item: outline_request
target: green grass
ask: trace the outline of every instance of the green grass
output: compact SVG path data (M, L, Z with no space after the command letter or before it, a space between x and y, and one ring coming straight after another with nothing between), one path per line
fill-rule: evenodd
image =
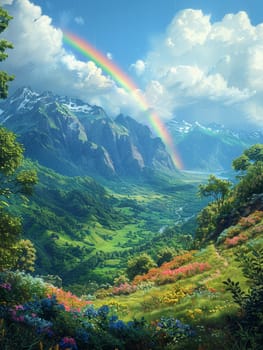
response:
M117 275L127 262L128 257L127 252L136 254L142 250L146 250L153 246L154 238L156 247L165 245L159 232L162 228L182 223L200 210L204 204L196 196L198 182L193 176L174 174L147 174L147 180L133 180L103 181L101 186L90 177L68 177L60 175L51 170L34 163L29 163L25 166L35 167L38 173L39 181L34 194L26 204L17 203L13 208L15 214L23 216L24 228L24 237L32 240L36 247L38 259L36 272L43 274L62 274L64 285L78 282L79 275L74 272L78 268L85 274L87 279L94 279L98 269L102 268L100 275L100 280L110 281L106 270L107 267L111 269L113 275ZM96 256L97 252L103 252L103 261L94 266L89 263L91 258ZM115 267L107 262L110 258L116 258L116 254L121 254ZM80 264L85 264L91 267L84 272ZM66 258L66 271L60 268ZM52 260L52 265L46 262Z
M95 306L100 306L105 304L114 305L119 309L123 311L121 315L125 320L143 317L150 321L156 320L163 316L172 316L190 324L198 326L209 327L214 330L224 327L227 317L238 312L238 307L233 301L231 293L226 290L223 282L229 278L240 283L241 289L246 290L250 288L243 274L242 268L237 258L237 252L251 245L258 247L263 244L260 230L246 242L231 248L226 248L224 244L217 246L211 243L206 247L195 253L190 263L199 262L208 262L212 268L202 273L180 279L173 283L157 286L156 285L144 290L139 290L129 295L105 296L94 301ZM165 297L179 294L173 294L179 290L185 291L185 295L181 297L177 300L170 297L170 303L165 302ZM241 231L245 234L249 234L252 228L248 228ZM255 226L262 227L263 219Z

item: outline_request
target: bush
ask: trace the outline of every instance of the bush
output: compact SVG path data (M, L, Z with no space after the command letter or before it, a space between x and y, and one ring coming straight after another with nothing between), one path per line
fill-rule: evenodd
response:
M238 258L242 266L244 275L249 279L250 289L247 293L241 289L239 282L235 282L230 279L224 282L227 288L232 294L233 300L239 305L240 309L239 315L238 315L230 320L229 325L230 330L233 335L233 343L240 349L261 349L263 341L262 326L263 328L263 248L256 250L252 249L248 254L239 253Z
M18 271L14 272L10 271L0 272L0 300L7 305L21 304L32 300L35 298L40 298L45 296L46 292L46 285L41 278L35 278L28 274Z
M149 269L155 266L157 266L156 265L153 260L148 254L145 253L138 256L136 256L128 261L128 266L126 270L127 275L130 280L132 280L136 275L140 275L145 273L149 271Z

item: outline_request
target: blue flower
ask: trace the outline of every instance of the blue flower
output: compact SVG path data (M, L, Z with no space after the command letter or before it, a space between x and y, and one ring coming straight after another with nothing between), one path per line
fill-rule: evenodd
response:
M89 307L85 310L84 315L85 316L87 316L89 318L94 318L98 316L98 313L96 309L95 310L93 306L92 306L90 307Z
M98 310L98 315L104 317L106 317L110 310L108 305L105 305L101 306Z
M118 316L116 315L112 315L109 319L110 322L114 322L118 320Z
M116 322L113 322L109 324L109 326L110 328L118 331L122 331L126 329L127 329L127 327L125 323L121 320L117 320Z

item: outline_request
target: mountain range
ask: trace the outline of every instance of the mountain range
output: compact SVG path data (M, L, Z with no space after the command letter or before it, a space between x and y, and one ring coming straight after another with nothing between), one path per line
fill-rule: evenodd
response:
M183 166L185 170L206 171L212 172L229 171L231 168L233 159L234 159L240 156L244 150L257 143L263 143L263 131L261 130L248 131L240 129L229 129L223 125L215 124L203 125L198 122L193 123L189 123L185 121L178 121L174 119L167 123L167 127L174 141L179 156L182 160Z
M115 119L108 116L104 109L67 96L59 96L49 92L38 93L26 87L19 89L10 97L0 104L0 124L15 132L25 148L25 155L33 160L64 175L81 175L98 176L106 178L123 177L135 177L142 176L147 170L171 172L176 170L171 158L162 140L154 135L148 126L141 124L130 116L118 115ZM231 170L232 160L239 156L245 149L256 143L263 143L263 132L259 130L252 131L238 130L232 130L218 124L202 125L197 122L191 124L185 121L180 121L173 119L166 123L167 129L172 136L178 156L181 160L184 170L209 172L226 171Z
M25 87L18 90L1 105L0 123L17 134L19 141L25 146L25 155L33 160L37 160L41 164L65 175L97 175L108 178L116 176L139 176L147 169L162 169L166 171L174 171L175 167L160 138L154 137L149 128L139 123L130 117L121 115L114 119L110 118L102 108L97 106L92 106L77 99L54 95L51 91L40 94Z

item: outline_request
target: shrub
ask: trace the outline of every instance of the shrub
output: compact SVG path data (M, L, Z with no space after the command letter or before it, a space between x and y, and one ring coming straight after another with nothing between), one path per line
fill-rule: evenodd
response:
M239 305L240 310L237 316L232 318L229 322L229 326L230 330L233 335L233 343L236 348L245 349L260 349L263 342L262 325L263 327L263 248L255 250L251 247L250 253L246 254L239 253L238 259L241 263L244 275L248 278L250 286L250 290L247 292L241 289L239 282L235 282L230 279L224 282L226 289L232 293L233 300Z
M119 286L116 286L111 289L112 290L112 294L117 295L128 295L132 293L136 292L137 288L136 285L131 284L127 283L124 283Z
M182 266L176 269L172 270L171 269L163 270L156 279L156 284L160 285L173 282L179 279L198 274L203 272L211 268L209 264L208 263L204 263L194 262L194 263Z
M241 233L240 235L239 233L239 235L232 238L226 238L225 242L224 243L227 248L230 248L235 246L246 241L248 238L248 237Z
M10 271L0 272L0 299L8 305L21 304L28 301L45 296L46 290L46 285L41 278L35 278L28 274L21 272L14 272Z
M166 270L175 269L188 262L193 259L193 251L191 252L187 252L181 255L179 255L174 258L169 262L164 263L158 268L154 268L150 269L147 273L143 275L139 275L135 277L133 283L137 285L137 284L141 284L142 282L151 281L155 282L158 277L161 273L161 272Z
M156 265L153 260L148 254L145 253L138 256L136 256L128 261L128 266L126 272L129 279L132 280L136 275L143 274L148 272L150 268L154 267Z
M71 293L70 291L65 291L52 285L47 285L47 289L46 294L49 298L53 295L54 295L59 303L63 304L66 310L68 311L72 309L74 310L77 309L79 310L91 303L91 301L84 300Z

